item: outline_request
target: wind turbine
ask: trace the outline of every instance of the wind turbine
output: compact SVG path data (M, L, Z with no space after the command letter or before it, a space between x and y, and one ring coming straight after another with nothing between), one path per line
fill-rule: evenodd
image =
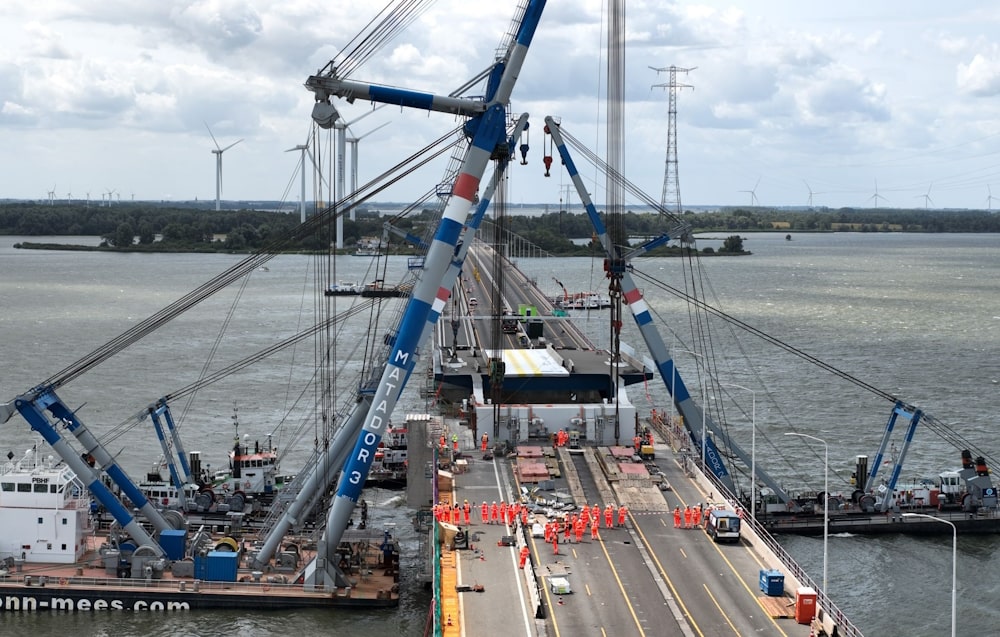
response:
M810 185L804 179L803 181L807 188L808 194L809 194L807 204L808 208L813 209L813 199L814 195L826 194L822 192L816 192L812 191Z
M315 157L309 147L312 137L311 130L305 144L300 144L286 150L285 152L300 151L301 183L301 193L300 214L301 222L305 224L306 218L306 199L305 195L306 187L306 156L308 156L311 162L315 186L316 174L319 174L320 184L320 189L327 182L317 164Z
M933 204L933 200L929 197L929 193L931 189L933 184L931 184L928 189L926 193L922 195L917 195L918 198L923 197L925 205L925 211L928 207L928 203Z
M107 207L111 207L111 206L113 202L113 198L115 193L115 189L109 189L106 191L107 197Z
M344 121L342 116L336 123L334 127L336 131L337 141L337 154L336 163L338 196L342 198L345 194L346 186L345 181L346 141L347 143L346 131L350 129L350 126L358 122L362 119L386 106L386 104L382 104L366 112L349 122ZM338 248L342 248L341 227L338 226L337 236ZM352 206L349 213L351 221L355 220L355 211Z
M997 197L992 196L991 189L989 184L987 184L988 194L988 198L987 196L986 202L988 206L988 210L992 210L991 206L992 200L997 199Z
M875 191L873 195L866 201L870 201L874 199L875 203L875 208L878 209L878 203L879 199L884 199L882 200L889 201L885 197L881 196L878 191L877 179L874 180L875 186Z
M90 199L90 191L86 191L86 205L87 209L89 209Z
M301 155L300 160L301 184L300 203L300 223L305 223L306 219L306 202L305 193L306 189L305 170L306 166L305 159L308 148L308 143L306 144L300 144L286 150L285 152L300 151Z
M216 211L221 210L222 174L222 154L229 149L241 142L242 138L224 148L220 147L210 128L206 122L204 122L207 129L211 136L216 147L216 149L210 151L216 155Z
M56 188L56 184L54 184L51 190L47 191L48 201L49 201L49 205L53 205L54 203L55 194Z
M760 181L759 177L752 190L742 190L738 192L749 193L751 196L750 200L751 202L751 208L759 204L759 200L757 198L756 193L756 189Z
M384 127L391 122L386 122L358 137L351 138L347 138L347 143L351 145L351 199L349 203L351 207L351 218L354 219L354 202L358 187L358 144L361 140Z
M300 222L305 224L306 218L306 154L312 159L312 155L309 149L309 145L310 137L307 137L306 143L297 145L292 148L286 150L285 152L300 151L301 190L300 197Z

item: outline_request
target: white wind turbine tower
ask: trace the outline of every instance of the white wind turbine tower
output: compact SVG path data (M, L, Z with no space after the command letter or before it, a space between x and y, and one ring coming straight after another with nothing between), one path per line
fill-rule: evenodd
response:
M386 105L382 104L347 123L341 115L333 126L336 132L336 142L337 146L336 157L336 192L333 198L335 203L338 197L344 198L346 189L345 178L346 130L351 126ZM343 217L338 213L336 227L336 248L343 249ZM351 221L355 220L355 212L353 208L349 212Z
M90 197L90 191L86 191L86 205L87 209L89 209Z
M300 151L300 168L301 187L300 198L300 223L305 223L306 219L306 199L305 195L306 187L305 171L306 165L305 161L308 144L299 144L285 151L285 152Z
M933 184L931 184L925 194L915 196L919 198L923 197L925 205L925 210L928 209L928 204L933 204L933 200L930 198L929 193L931 189Z
M349 204L351 207L351 219L354 220L354 208L353 206L358 188L358 144L361 140L384 127L391 122L386 122L358 137L350 138L346 140L351 146L351 198Z
M54 205L55 194L56 190L56 185L54 184L51 190L47 191L47 193L49 205Z
M804 179L803 181L807 188L808 196L807 205L809 209L813 209L813 199L814 195L826 194L822 192L816 192L812 191L810 185Z
M878 203L879 199L884 199L882 200L888 201L886 198L879 194L878 189L877 182L877 178L874 181L875 186L875 190L873 195L866 201L870 201L874 199L875 203L875 208L878 209Z
M750 200L751 201L750 206L753 207L759 205L759 201L756 195L756 189L758 186L761 179L759 177L752 190L742 190L738 192L749 193L751 197Z
M306 219L306 198L305 194L306 190L306 157L308 156L312 169L315 189L316 174L319 174L320 184L320 190L327 183L321 171L317 165L316 160L312 152L309 148L312 137L312 131L304 144L300 144L286 150L285 152L300 151L300 167L301 171L300 180L301 185L300 202L300 217L301 223L305 223Z
M297 145L292 148L286 150L285 152L300 151L300 179L301 183L300 202L300 223L305 223L306 219L306 156L308 152L310 159L312 155L309 151L309 136L306 143Z
M991 207L992 201L993 200L998 198L994 197L991 192L991 188L989 184L987 184L988 194L986 201L988 208L989 212L993 209Z
M210 151L216 155L216 211L221 210L222 174L222 153L243 141L242 138L224 148L220 147L210 128L206 122L204 122L216 147L216 149Z

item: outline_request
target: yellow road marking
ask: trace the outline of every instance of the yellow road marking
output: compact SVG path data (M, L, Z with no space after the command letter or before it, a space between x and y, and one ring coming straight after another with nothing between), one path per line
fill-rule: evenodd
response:
M617 583L632 617L639 631L640 635L645 636L645 633L640 623L633 606L629 599L624 587L604 542L602 540L600 545L610 567L612 573Z
M702 637L704 637L704 633L700 629L696 621L684 603L676 587L673 583L649 542L633 518L632 522L635 530L647 548L649 554L655 563L660 574L669 587L674 598L681 608L686 619L693 630ZM681 554L686 556L681 548ZM630 518L632 513L629 513Z
M722 608L715 597L711 592L707 585L708 584L703 585L706 592L709 596L713 603L717 608L721 616L725 619L727 623L736 635L740 634L739 632L730 620L728 616Z

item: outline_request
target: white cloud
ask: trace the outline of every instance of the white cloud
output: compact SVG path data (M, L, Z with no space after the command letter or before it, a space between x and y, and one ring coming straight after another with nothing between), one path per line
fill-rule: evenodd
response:
M855 204L877 173L880 185L926 183L946 165L948 174L981 174L982 139L1000 129L992 98L1000 91L1000 56L995 41L996 11L892 0L876 3L851 0L832 6L759 0L750 5L736 0L630 0L627 7L626 144L630 179L654 193L661 189L667 95L651 86L667 81L648 67L695 67L679 100L680 169L688 203L727 203L764 171L768 203L800 202L802 177L814 182L813 169L844 192L842 203ZM74 190L83 191L94 175L118 174L137 191L214 194L209 139L202 123L208 120L220 141L247 140L227 158L227 193L249 199L274 198L284 189L292 163L282 151L304 139L312 100L302 81L340 53L362 43L352 39L377 12L364 0L338 0L335 7L320 0L181 0L165 3L124 0L11 0L0 5L0 123L8 134L0 159L10 168L0 182L0 196L35 196L49 187L36 176L58 168L59 159L37 147L39 131L72 141L83 157L73 157ZM538 179L534 171L542 146L541 117L555 113L594 149L601 148L604 86L605 1L581 0L573 3L549 2L515 90L512 110L532 113L530 166L522 168L519 201L556 200L559 180ZM440 0L366 60L350 78L448 94L490 64L511 23L513 5ZM372 175L459 123L449 116L385 109L364 122L372 128L388 120L392 125L365 140L364 170ZM135 154L155 147L157 161L173 171L136 170L142 162L102 151L108 139L128 139ZM987 182L970 178L966 197L958 177L951 191L940 185L939 205L977 205ZM367 103L342 108L352 118L372 108ZM411 194L426 191L426 183L404 186Z
M958 88L965 93L980 97L993 96L1000 93L1000 49L994 44L988 51L977 53L968 64L961 63L957 65L956 81Z

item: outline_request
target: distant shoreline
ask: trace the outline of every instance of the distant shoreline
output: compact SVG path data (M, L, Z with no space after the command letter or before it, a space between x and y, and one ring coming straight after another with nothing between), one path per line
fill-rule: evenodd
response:
M108 246L56 243L19 242L12 245L14 249L36 250L103 252L124 253L165 254L204 253L209 254L254 254L250 251L239 251L223 248L214 249L207 245L203 248L177 247L153 247L158 244L136 245L126 248ZM657 253L645 256L679 257L694 253L700 256L715 257L727 257L752 256L752 251L730 252L712 249L695 251L678 247L660 248ZM402 250L396 251L390 249L384 256L412 256L420 254L412 250ZM354 256L354 248L337 250L337 256ZM290 250L281 254L321 254L314 251ZM552 254L553 257L574 257L585 256L578 252L567 254ZM721 239L706 236L705 241L721 241Z

